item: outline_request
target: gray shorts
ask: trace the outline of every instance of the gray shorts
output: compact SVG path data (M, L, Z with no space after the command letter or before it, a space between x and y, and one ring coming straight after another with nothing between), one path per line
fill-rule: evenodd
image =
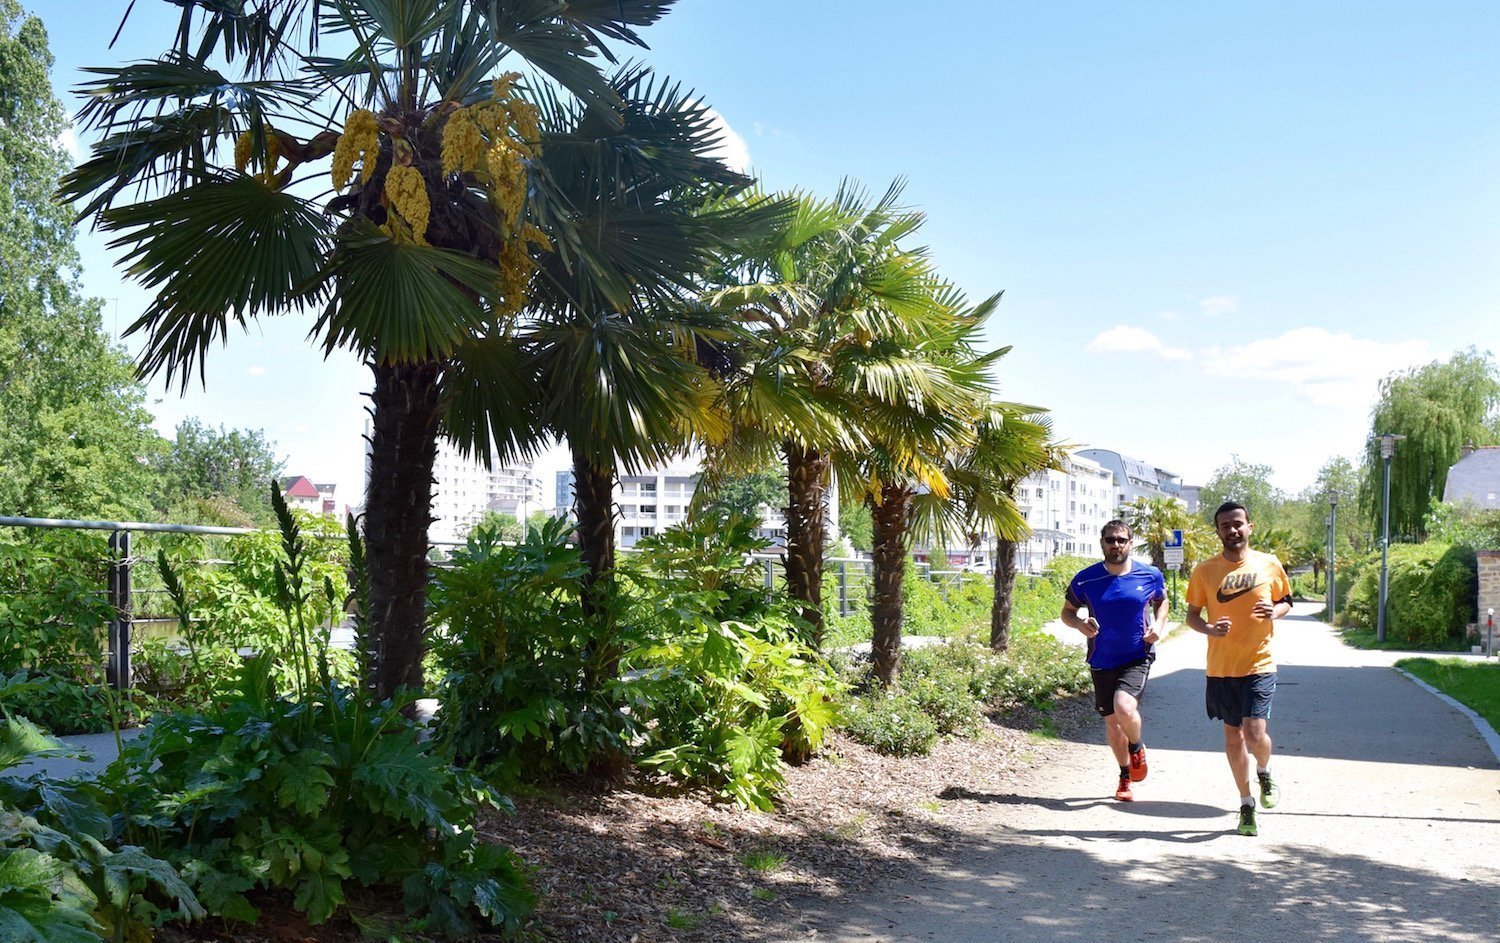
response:
M1276 683L1276 672L1270 672L1240 677L1208 677L1206 688L1206 709L1209 718L1219 720L1228 726L1239 727L1245 718L1270 719L1273 699Z

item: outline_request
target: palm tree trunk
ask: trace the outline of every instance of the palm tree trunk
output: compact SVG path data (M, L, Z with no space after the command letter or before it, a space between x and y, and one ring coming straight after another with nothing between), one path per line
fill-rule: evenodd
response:
M994 566L994 594L991 617L990 646L995 652L1004 652L1008 650L1013 604L1013 598L1017 569L1017 545L1015 541L997 538Z
M615 608L607 597L611 589L616 561L614 479L614 469L600 467L593 458L574 447L574 484L579 548L588 571L584 577L583 607L590 635L588 662L585 671L585 684L591 691L616 677L620 660L623 655L614 619Z
M791 598L802 603L801 614L811 627L810 644L816 649L822 649L824 623L821 599L826 517L824 500L830 457L815 449L809 449L788 441L782 448L787 464L788 506L786 512L787 535L784 562L788 592Z
M904 486L886 485L881 489L881 501L877 506L872 503L874 595L871 610L872 636L872 652L874 675L881 685L889 687L898 678L901 649L901 626L903 614L903 587L907 556L908 520L912 491Z
M428 537L437 436L443 408L440 394L441 364L428 362L412 364L373 365L372 426L364 523L369 590L374 692L378 698L390 698L402 687L419 689L423 686L422 661L425 648L425 606L428 578Z

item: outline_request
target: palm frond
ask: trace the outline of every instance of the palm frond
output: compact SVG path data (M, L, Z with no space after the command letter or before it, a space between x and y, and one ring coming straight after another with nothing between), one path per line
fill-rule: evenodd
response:
M317 288L331 293L329 302L313 331L324 338L325 348L350 347L378 363L397 363L449 358L464 343L485 330L491 319L485 303L498 302L499 287L494 266L457 251L394 241L367 221L355 221L339 234L337 249Z
M129 272L156 295L152 303L128 331L150 335L141 368L149 375L165 369L168 383L180 368L184 386L196 362L201 376L203 355L215 339L223 340L231 320L243 324L246 319L315 302L318 296L303 289L318 276L329 239L325 218L305 202L287 193L273 190L251 177L211 179L152 201L107 210L102 226L106 231L126 233L110 242L111 248L124 248Z

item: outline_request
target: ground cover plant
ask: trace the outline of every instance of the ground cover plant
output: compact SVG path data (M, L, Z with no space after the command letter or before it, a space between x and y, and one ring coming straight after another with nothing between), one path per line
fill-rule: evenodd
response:
M309 552L296 519L273 491L280 554L271 575L284 628L273 644L245 660L229 689L219 691L204 710L159 714L96 779L53 784L35 777L27 786L8 785L9 805L98 855L129 853L120 863L138 862L159 883L170 883L176 902L131 898L129 918L142 925L205 915L252 924L265 900L286 901L310 923L319 924L348 908L385 915L400 901L393 923L400 932L459 937L487 927L514 929L533 902L520 866L507 849L479 837L475 828L482 810L505 808L505 801L473 774L460 768L402 712L419 691L378 702L360 687L341 684L330 668L314 598L330 589L312 585ZM163 558L162 578L188 625L193 622L189 592ZM349 551L357 572L363 549L351 523ZM356 637L365 594L355 587Z
M1500 732L1500 664L1452 658L1405 658L1396 662L1396 666L1408 672L1470 708L1484 718L1496 732Z

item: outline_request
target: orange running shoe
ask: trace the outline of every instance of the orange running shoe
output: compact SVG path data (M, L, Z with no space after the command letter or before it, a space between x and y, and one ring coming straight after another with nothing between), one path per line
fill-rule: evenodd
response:
M1131 780L1137 782L1144 780L1147 776L1148 767L1145 747L1142 745L1137 751L1129 755L1129 775Z
M1120 801L1133 801L1134 798L1132 790L1131 779L1129 775L1122 775L1119 779L1118 786L1115 792L1115 798Z

